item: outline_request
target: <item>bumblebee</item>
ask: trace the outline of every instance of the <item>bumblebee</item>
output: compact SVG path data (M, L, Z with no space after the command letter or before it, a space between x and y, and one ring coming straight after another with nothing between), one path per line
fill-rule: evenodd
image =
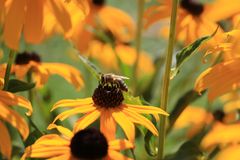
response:
M123 91L128 92L128 88L125 82L123 81L130 78L122 76L121 76L110 73L106 73L108 74L102 74L100 80L101 78L100 82L101 84L105 86L105 85L109 85L116 86Z

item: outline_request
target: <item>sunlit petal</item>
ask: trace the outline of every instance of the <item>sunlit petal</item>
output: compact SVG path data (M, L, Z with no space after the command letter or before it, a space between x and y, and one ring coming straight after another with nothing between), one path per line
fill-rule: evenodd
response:
M70 139L73 137L73 133L68 129L64 127L55 125L56 124L50 124L47 129L50 129L48 130L56 128L59 132L65 136Z
M108 110L103 110L101 111L100 122L100 129L101 131L105 136L108 140L112 140L115 139L116 131L116 123L113 118L112 116L112 112Z
M88 105L86 106L82 106L69 110L65 111L60 114L54 119L53 123L56 123L54 122L58 120L58 119L62 121L69 117L70 116L80 113L86 113L96 110L96 108L92 105Z
M235 143L239 143L240 141L239 133L240 131L240 124L237 124L225 125L221 123L216 123L213 128L203 139L201 144L203 148L207 149L213 146L217 145L226 144Z
M108 155L111 159L112 160L134 160L132 159L127 157L116 151L112 150L110 150L108 154Z
M23 139L26 139L29 133L29 130L28 125L24 119L15 111L4 105L5 104L0 103L0 119L2 119L7 122L11 124L14 127L19 130L20 134L22 135Z
M0 135L0 149L1 153L9 159L11 159L12 146L11 145L11 139L7 129L3 123L2 123L0 119L0 132L1 130Z
M127 116L120 111L116 111L112 113L112 115L114 119L120 126L123 130L127 137L131 142L134 142L135 136L135 129L134 125L128 118L128 116Z
M98 119L101 114L102 113L98 110L95 110L91 112L86 114L78 120L77 121L75 124L74 129L74 133L75 133L80 130L84 129L90 125L92 123Z
M54 104L51 110L52 111L56 109L56 108L65 107L78 107L84 105L88 105L93 103L92 98L87 98L83 99L65 99L61 100Z
M27 115L31 115L32 111L32 107L30 102L28 100L21 96L16 95L12 93L5 91L1 91L0 89L0 101L5 104L7 105L11 105L15 106L17 105L25 108L28 109Z
M127 108L130 110L138 113L147 114L160 114L168 116L169 114L165 111L163 109L152 106L147 106L137 105L127 104L123 106Z
M127 109L128 108L124 108L122 112L128 117L128 119L135 123L142 125L151 131L154 135L158 135L158 131L157 130L150 120L149 120L143 116L137 113Z
M112 150L118 150L118 151L126 149L133 148L134 147L132 143L130 141L123 139L119 140L118 138L118 140L114 140L109 142L108 145L109 143L109 149Z
M9 10L5 18L5 21L3 35L5 41L8 47L12 48L16 50L18 49L18 45L21 34L22 29L24 21L25 15L26 0L14 0L11 5Z
M33 1L27 1L27 7L28 5L26 12L25 22L24 27L24 36L27 42L35 43L39 43L42 40L43 36L43 9L44 1L42 0L37 0Z

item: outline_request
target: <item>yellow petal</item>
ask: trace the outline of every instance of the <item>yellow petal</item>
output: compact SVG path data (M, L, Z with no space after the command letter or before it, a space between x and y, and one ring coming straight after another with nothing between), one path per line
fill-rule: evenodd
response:
M24 119L25 118L23 118L15 111L6 106L1 103L0 104L0 112L1 110L0 115L1 119L2 119L7 122L9 123L19 131L23 138L24 139L26 139L28 137L29 131L28 125Z
M202 14L208 19L212 21L218 21L229 18L235 14L240 12L240 8L239 1L237 0L231 0L231 2L230 4L228 0L216 0L214 1L208 5L206 5L203 13Z
M139 105L125 104L124 107L128 108L130 110L134 111L138 113L147 114L160 114L168 116L169 114L165 111L163 109L152 106L145 106Z
M56 74L62 77L70 83L72 84L78 89L82 88L84 84L81 73L75 68L69 65L60 63L43 63L42 66L43 67L51 74Z
M89 113L88 113L82 117L78 120L77 121L74 126L74 133L78 132L80 130L84 129L90 125L92 123L98 119L101 114L102 113L98 110L95 110L93 111Z
M101 131L105 136L108 140L113 140L115 139L116 131L116 123L113 118L112 116L112 112L108 110L102 110L100 118L100 129Z
M116 151L110 150L108 154L108 156L109 156L111 160L134 160L132 159L127 157Z
M71 23L71 19L70 15L67 10L66 7L65 5L64 7L64 2L62 1L55 2L54 0L49 0L49 5L51 9L55 16L55 17L60 24L64 30L66 32L70 30L72 26Z
M50 124L47 129L50 130L51 129L55 129L55 128L62 134L70 139L73 137L73 133L68 129L64 127L53 124Z
M28 112L25 114L30 115L31 115L32 111L32 107L30 102L28 100L21 96L16 95L6 91L0 91L0 102L1 102L7 105L11 105L15 106L17 105L25 108L28 109Z
M227 160L225 159L232 160L239 160L240 154L240 145L238 144L234 144L236 145L231 145L222 149L221 150L217 155L216 158L216 160Z
M108 143L109 145L109 149L112 150L116 150L118 151L126 149L133 148L134 146L131 142L125 139L121 139L121 140L119 139L117 140L113 140Z
M44 1L42 0L37 0L33 1L29 0L31 1L27 1L27 7L25 20L24 29L24 36L27 42L32 43L38 43L42 40L43 36L43 5Z
M60 114L54 119L53 123L55 123L55 121L59 119L59 120L63 121L64 120L70 116L81 113L87 113L95 110L96 109L95 107L91 105L86 105L88 106L82 106L69 110L65 111Z
M199 92L200 92L206 89L209 89L209 93L208 96L209 100L212 100L221 95L229 91L234 90L239 87L240 77L240 72L239 67L240 61L239 57L230 61L220 63L204 71L197 79L195 85L195 90Z
M56 134L47 134L49 135L45 135L41 137L36 141L35 141L34 145L37 146L68 146L70 143L70 141Z
M50 158L46 160L72 160L71 157L71 155L69 154L64 154L64 155L53 157L55 158Z
M112 115L114 119L120 126L123 130L126 135L127 138L132 142L134 142L135 138L135 127L133 123L128 119L128 116L127 116L120 111L116 111L112 113Z
M224 145L234 143L239 143L240 141L239 133L240 131L240 124L237 124L225 125L219 122L220 123L215 123L214 127L212 129L203 139L201 143L202 147L206 149L210 148L210 147L223 144Z
M127 109L128 108L124 108L123 111L123 112L128 118L129 119L133 122L138 124L142 125L152 132L154 135L158 135L158 131L157 130L150 120L149 120L143 116L137 113Z
M88 105L93 103L92 98L87 98L83 99L65 99L61 100L54 104L51 110L52 111L56 109L56 108L65 107L78 107L84 105Z
M3 34L4 40L8 47L17 50L19 45L19 41L21 34L22 29L24 21L25 15L26 0L14 0L11 5L7 14L5 18L5 21Z
M5 126L1 121L0 119L0 131L1 129L0 136L0 149L1 153L9 159L11 159L12 146L11 145L11 139L7 129Z

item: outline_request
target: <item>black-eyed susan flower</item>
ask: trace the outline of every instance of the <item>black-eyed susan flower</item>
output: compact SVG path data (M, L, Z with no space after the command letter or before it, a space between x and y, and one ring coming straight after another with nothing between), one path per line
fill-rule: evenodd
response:
M204 91L202 90L208 89L208 96L209 100L213 100L217 97L224 94L237 89L240 85L240 78L239 76L240 70L238 66L240 65L240 58L234 58L234 59L224 62L217 64L212 67L209 68L202 73L201 74L197 79L195 85L195 90L199 92Z
M129 45L123 44L117 44L115 48L115 52L114 50L110 44L101 42L102 41L94 40L89 43L89 47L87 51L90 57L96 59L107 69L118 71L119 69L118 61L117 57L127 66L132 67L134 64L137 56L136 49L134 48ZM145 75L143 76L151 75L153 74L155 69L154 66L153 62L151 58L147 53L142 51L140 54L138 68L138 76Z
M11 159L12 147L12 145L10 135L7 128L4 123L5 122L6 122L10 124L19 131L19 132L24 140L28 137L29 131L28 125L24 118L20 116L17 112L12 109L11 110L11 106L19 106L24 108L28 110L27 115L31 115L32 111L32 107L29 101L23 97L14 94L9 92L0 90L0 150L3 156L7 158L7 159Z
M108 141L102 133L98 130L92 128L81 130L77 132L72 132L66 128L59 126L51 125L50 128L57 128L62 135L55 134L51 134L45 135L41 137L32 145L26 148L25 152L21 159L22 160L28 157L35 158L42 158L52 160L75 160L82 159L89 160L93 159L114 160L131 160L131 158L126 157L119 152L119 151L127 149L133 148L133 144L127 140L123 140L118 139L110 141Z
M203 4L203 3L197 0L181 0L179 6L179 11L176 29L176 33L179 40L183 40L184 42L188 44L203 36L210 35L215 31L218 26L216 22L230 17L239 12L240 8L237 0L231 1L230 5L228 0L215 0L211 2ZM162 19L170 17L171 11L172 0L162 0L164 1L159 0L160 5L151 7L146 11L145 17L147 22L146 27ZM218 33L220 33L223 31L219 28ZM226 7L220 7L224 5Z
M178 129L187 128L187 137L192 137L198 133L207 125L211 124L213 117L211 113L206 110L202 107L196 106L188 106L181 114L178 118L174 125L174 129Z
M17 54L15 61L15 63L12 67L12 73L14 73L18 79L23 79L29 71L31 71L33 75L33 77L37 87L41 87L42 85L46 83L50 75L52 75L56 74L62 77L67 81L72 84L78 89L79 89L84 85L83 81L80 71L75 68L69 65L61 63L47 63L41 62L41 60L38 54L34 53L27 53L25 52L21 54Z
M80 0L82 1L73 0L63 1L65 0L56 1L52 0L48 1L42 0L33 1L21 0L6 0L0 2L0 21L3 25L3 39L7 46L13 49L17 50L19 46L19 39L23 30L23 35L26 41L30 43L38 43L42 41L46 37L53 32L62 31L67 34L77 25L76 21L82 21L86 15L88 11L88 5L87 0Z
M89 0L90 6L90 12L83 22L80 22L78 28L75 28L74 33L71 38L73 42L78 49L81 53L85 53L88 48L90 47L89 43L93 40L99 39L94 30L103 32L107 35L111 37L114 42L117 42L128 43L132 40L133 40L135 32L135 26L133 20L128 14L121 10L114 7L109 6L105 5L105 0ZM83 42L81 37L85 37Z
M105 134L107 138L111 139L115 139L116 129L116 123L122 128L126 136L132 143L135 138L135 130L134 123L141 125L145 127L151 131L154 135L158 135L158 132L153 123L141 114L157 114L168 115L166 112L159 108L151 106L146 106L130 104L123 103L124 98L121 87L120 82L113 79L104 80L105 75L103 75L100 82L98 86L95 90L91 98L79 99L74 100L68 99L58 101L53 107L52 110L54 110L60 107L66 107L71 109L63 112L58 115L55 119L53 123L58 120L62 121L70 116L81 113L85 115L78 119L74 126L74 131L82 130L88 126L99 118L100 118L100 127L101 131Z

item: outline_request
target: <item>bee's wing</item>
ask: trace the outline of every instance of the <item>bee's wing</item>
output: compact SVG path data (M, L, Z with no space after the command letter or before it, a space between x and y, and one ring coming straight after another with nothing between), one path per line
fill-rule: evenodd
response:
M130 79L130 78L123 76L116 75L113 77L117 78L122 79Z

